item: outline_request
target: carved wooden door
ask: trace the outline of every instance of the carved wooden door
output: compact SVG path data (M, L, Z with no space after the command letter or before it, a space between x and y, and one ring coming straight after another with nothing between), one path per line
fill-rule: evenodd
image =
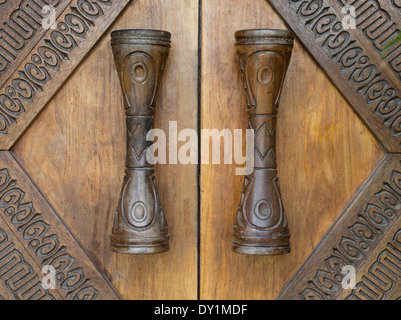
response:
M332 2L325 0L225 0L221 1L137 0L133 1L91 0L0 0L0 168L0 297L6 299L52 298L61 299L198 299L345 299L349 298L394 299L401 297L401 211L400 124L400 68L401 46L396 40L400 24L401 3L397 0L385 1L356 0ZM277 127L277 159L282 197L291 233L291 253L283 256L256 256L242 255L231 251L231 234L244 177L235 175L235 164L158 164L156 173L160 197L168 222L171 239L169 252L155 255L125 255L111 252L109 238L126 162L123 99L110 45L110 31L127 28L160 29L172 32L172 46L160 89L155 126L168 133L170 123L176 121L178 129L246 129L247 125L244 94L236 60L234 32L241 29L256 28L292 29L297 36L281 97ZM57 270L56 289L45 289L41 284L46 264ZM343 289L343 266L355 267L356 280L354 289ZM350 5L355 9L355 26L344 30L343 19L353 17L344 7ZM45 4L53 7L56 21L52 27L41 10Z

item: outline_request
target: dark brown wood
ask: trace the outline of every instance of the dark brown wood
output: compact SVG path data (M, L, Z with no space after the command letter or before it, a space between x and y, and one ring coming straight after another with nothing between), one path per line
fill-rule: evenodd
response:
M94 0L51 1L31 0L22 2L9 0L2 5L0 17L0 141L0 150L7 150L11 148L64 82L122 10L123 10L130 0ZM55 25L55 29L44 30L42 23L45 14L40 11L46 4L53 5L57 12Z
M126 120L127 138L126 170L120 199L115 217L111 238L111 250L121 253L141 254L165 252L169 250L169 237L167 223L160 202L155 177L154 165L148 161L147 152L153 142L145 140L148 132L153 128L157 93L169 53L171 33L165 31L151 30L118 30L111 33L113 51L124 98Z
M343 0L339 1L319 0L290 0L286 1L278 0L268 0L286 21L333 81L358 114L389 152L401 152L401 46L399 41L394 42L387 50L387 58L383 57L385 47L398 37L401 28L400 7L398 1L378 0ZM351 6L355 10L356 20L355 28L344 29L343 22L349 22L351 16L347 6Z
M401 156L397 154L388 154L368 179L366 183L354 197L334 225L279 295L278 299L324 300L329 299L373 300L384 299L388 300L397 299L401 294ZM346 273L343 269L344 266L351 266L355 268L355 282L356 286L352 289L344 289L342 282Z
M87 300L98 299L118 299L119 296L109 282L100 271L75 238L58 215L52 208L12 155L4 150L0 155L0 294L6 299L83 299ZM47 289L42 286L42 280L45 276L43 269L45 265L55 267L55 289Z
M294 36L291 31L281 30L258 29L238 31L235 35L238 54L238 59L247 101L247 112L249 128L254 130L254 167L253 172L245 177L243 189L233 234L233 250L239 253L269 255L290 253L290 234L280 192L277 174L276 147L276 129L279 99L290 60L293 46Z

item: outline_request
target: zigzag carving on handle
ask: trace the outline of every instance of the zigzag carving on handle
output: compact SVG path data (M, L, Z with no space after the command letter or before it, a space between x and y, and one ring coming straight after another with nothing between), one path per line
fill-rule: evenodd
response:
M280 193L277 174L276 147L276 128L278 111L277 107L292 50L293 41L292 34L286 31L268 30L245 30L236 33L239 68L241 73L246 99L249 128L254 130L254 170L251 175L246 176L237 213L237 218L234 224L233 241L233 250L240 253L255 254L284 254L290 252L290 235Z

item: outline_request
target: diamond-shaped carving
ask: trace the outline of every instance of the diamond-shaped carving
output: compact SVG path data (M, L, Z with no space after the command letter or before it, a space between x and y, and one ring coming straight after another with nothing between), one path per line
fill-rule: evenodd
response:
M146 140L146 134L144 130L142 128L140 124L138 124L134 129L132 132L128 131L130 145L135 153L136 157L139 159L147 148L148 147L148 143Z
M266 157L269 152L270 151L274 151L272 150L273 144L273 137L275 130L274 126L273 128L269 127L267 123L265 121L263 124L258 130L255 134L255 147L256 149L260 154L263 160Z

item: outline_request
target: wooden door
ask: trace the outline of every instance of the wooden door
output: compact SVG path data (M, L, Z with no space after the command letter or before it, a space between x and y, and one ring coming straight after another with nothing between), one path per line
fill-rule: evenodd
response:
M399 241L401 190L398 177L400 158L398 116L400 86L398 44L391 46L385 58L369 37L374 38L376 29L365 30L376 14L385 16L399 29L396 15L401 12L398 1L371 1L371 16L354 0L358 15L356 30L336 30L341 15L342 4L328 5L329 1L193 0L74 1L57 4L56 25L60 29L36 30L19 46L18 53L6 46L6 33L0 33L0 103L1 146L0 165L0 246L5 233L32 268L32 279L40 279L42 265L68 253L75 258L75 270L84 270L84 276L68 297L58 281L55 298L87 297L137 299L335 299L369 297L375 299L394 299L400 297L401 249ZM110 31L129 28L160 29L172 32L172 46L159 93L155 126L169 132L169 121L177 121L178 130L189 128L200 133L201 129L247 129L245 98L236 57L234 31L252 28L292 29L297 36L281 97L277 127L277 158L281 191L291 234L291 253L283 256L251 256L231 252L231 235L244 177L235 175L235 166L231 164L169 164L157 166L156 175L160 197L169 226L171 249L167 253L152 255L122 255L110 251L109 238L124 172L125 144L123 99L110 45ZM20 228L13 217L27 206L44 215L44 228L60 239L53 255L46 258L32 255L40 244L22 233L36 220L29 220ZM34 13L36 1L31 0L26 8L18 1L4 0L0 2L1 31L7 31L4 23L17 14ZM26 283L15 293L5 280L0 280L0 297L7 299L36 297ZM341 289L341 267L347 264L356 268L356 286L354 290ZM384 272L387 282L376 281L376 268ZM58 48L55 37L71 34ZM14 180L18 185L18 197L10 192ZM22 102L24 109L9 104L17 99ZM44 67L39 74L28 74L35 67ZM93 279L91 285L84 284L87 278ZM82 19L81 28L73 19Z

